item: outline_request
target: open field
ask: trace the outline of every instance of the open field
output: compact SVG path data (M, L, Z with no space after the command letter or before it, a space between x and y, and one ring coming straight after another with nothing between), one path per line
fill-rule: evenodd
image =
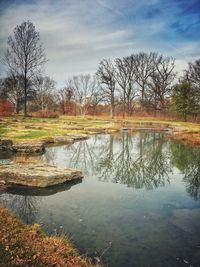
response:
M0 121L0 139L11 139L14 143L15 141L44 140L56 136L63 136L69 133L87 133L89 134L101 132L109 132L116 131L123 127L133 130L137 129L138 127L145 128L164 128L162 127L171 128L173 131L172 138L195 144L200 144L200 124L187 122L183 122L170 120L164 120L156 118L146 117L135 117L123 119L121 118L117 118L112 120L108 118L104 117L81 117L61 116L58 118L35 118L29 117L25 119L21 116L17 116L13 117L2 117Z

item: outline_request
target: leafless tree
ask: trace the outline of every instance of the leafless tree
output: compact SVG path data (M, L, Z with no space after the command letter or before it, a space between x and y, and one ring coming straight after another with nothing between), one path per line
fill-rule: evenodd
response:
M27 116L27 96L29 85L29 81L31 81L35 74L39 71L41 67L46 61L46 59L42 45L38 42L40 41L39 32L35 31L35 26L30 21L26 21L21 24L16 26L12 37L11 34L8 38L8 48L5 54L4 61L8 67L10 71L18 75L23 78L24 100L24 116Z
M115 77L115 69L111 61L112 60L108 60L104 59L100 62L99 67L97 73L96 73L98 81L102 84L102 93L105 97L106 100L108 100L111 107L110 110L110 114L111 118L114 118L115 99L116 84Z
M198 60L197 60L193 63L189 63L189 67L186 71L186 75L187 77L190 81L191 82L196 85L200 88L200 59Z
M37 107L43 112L48 110L48 111L52 109L52 103L54 102L53 100L55 97L54 93L56 84L54 80L47 76L43 77L44 76L37 76L34 80L34 84L35 92L34 101Z
M149 77L154 73L156 65L155 66L156 59L158 56L157 54L152 52L148 54L143 52L139 52L141 53L131 55L132 61L132 63L134 67L135 79L140 89L141 100L141 104L144 104L145 102L148 84Z
M4 93L4 97L5 95L13 105L17 114L19 113L21 104L22 104L24 95L23 92L23 82L22 77L16 76L11 73L9 76L4 79L2 83Z
M75 98L78 105L80 109L80 112L82 116L85 116L87 112L89 107L92 103L94 95L95 96L97 96L99 87L98 86L96 78L90 75L91 74L88 74L84 75L72 76L71 82L73 86L75 94Z
M150 106L155 110L153 111L160 110L165 111L166 107L166 97L171 95L170 94L172 89L172 85L175 78L176 74L174 71L175 63L175 59L170 57L166 57L160 56L156 59L155 66L155 70L151 75L149 81L147 82L148 84L149 89L147 94L148 96L146 101L147 101Z
M194 96L196 100L197 104L199 107L198 109L200 110L200 58L193 63L189 63L188 69L185 72L185 77L193 86L194 92Z
M127 112L129 116L132 114L133 110L133 101L136 95L135 87L134 68L132 57L123 57L122 59L120 58L115 59L115 79L117 82L119 86L122 91L123 97L122 96L123 102L123 117L125 117L125 112L127 107Z
M74 98L74 90L75 90L72 85L71 82L71 80L69 80L68 82L67 80L67 85L63 88L58 91L58 94L59 102L62 112L62 114L65 114L66 112L66 103L67 103L71 102ZM76 111L75 114L76 116Z

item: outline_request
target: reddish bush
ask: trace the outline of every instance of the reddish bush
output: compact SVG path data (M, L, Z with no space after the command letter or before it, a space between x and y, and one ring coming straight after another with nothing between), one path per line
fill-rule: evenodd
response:
M59 117L59 113L57 112L40 111L36 112L34 112L30 113L31 116L39 118L57 118Z
M10 115L14 112L14 108L11 102L5 97L1 97L0 100L0 116L6 116Z

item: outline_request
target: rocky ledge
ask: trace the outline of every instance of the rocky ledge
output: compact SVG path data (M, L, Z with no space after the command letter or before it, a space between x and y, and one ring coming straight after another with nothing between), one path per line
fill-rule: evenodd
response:
M43 153L45 150L44 142L18 142L14 144L13 144L12 148L13 152L32 153Z
M73 134L69 133L64 136L54 136L54 143L61 144L71 144L75 142L75 141L79 141L88 139L89 138L88 135L84 134Z
M19 185L35 187L46 187L63 183L69 181L81 179L84 177L81 171L73 169L63 169L48 165L25 164L18 164L12 163L10 164L4 164L0 166L0 184L5 185Z

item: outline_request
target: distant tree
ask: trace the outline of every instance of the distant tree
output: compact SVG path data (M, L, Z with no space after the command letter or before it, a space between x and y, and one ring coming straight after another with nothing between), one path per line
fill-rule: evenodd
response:
M196 103L195 102L194 93L193 95L194 90L192 86L192 84L187 81L183 80L185 81L182 81L178 84L174 86L173 91L172 97L173 103L173 107L177 115L181 116L185 121L187 120L187 116L195 112Z
M120 58L115 59L115 79L120 88L122 92L123 112L123 118L125 115L126 110L129 116L132 114L134 105L133 106L133 101L136 96L135 83L134 71L134 67L132 57L123 57L122 59Z
M0 78L0 98L6 96L7 96L7 91L5 89L4 83L5 79L4 78Z
M91 74L87 74L85 75L81 75L73 76L71 80L72 87L74 88L74 92L75 100L77 104L80 109L80 112L82 116L85 116L89 108L92 103L93 99L93 97L96 97L98 92L98 84L96 79L97 78L90 75Z
M193 91L196 103L198 103L199 108L198 109L199 113L200 111L200 59L198 60L197 60L193 63L189 63L188 69L186 70L185 75L185 79L187 79L193 86L194 91Z
M14 30L13 36L8 36L8 48L5 54L4 60L10 71L16 75L14 76L19 76L23 78L24 100L24 116L27 116L27 104L28 90L33 77L38 73L41 67L46 61L46 59L42 45L39 43L40 39L39 34L40 33L35 30L35 26L29 20L16 27Z
M148 83L147 98L147 102L150 107L152 107L155 112L158 110L166 112L165 111L167 107L166 104L166 97L169 97L171 93L172 87L176 74L174 71L175 63L175 59L168 57L159 56L156 61L155 64L155 69L153 73L150 76Z
M75 107L75 103L73 103L74 97L74 89L72 85L70 80L68 81L67 82L66 87L63 88L59 90L58 94L59 98L59 102L62 114L73 114L73 108ZM75 111L75 116L76 114L76 109Z
M104 97L104 99L108 101L110 105L110 114L111 118L114 118L115 100L116 83L115 76L115 69L111 61L112 60L109 60L103 59L99 64L98 70L96 74L98 80L101 85L102 83L102 94Z
M132 59L132 63L134 67L135 80L139 88L140 92L140 101L143 106L145 104L148 92L148 83L149 79L156 69L158 54L152 52L148 54L143 52L139 52L141 53L131 55Z
M186 71L186 76L189 81L194 84L199 88L200 88L200 58L198 61L197 59L194 63L190 63L187 65L189 65L187 70Z
M15 109L15 112L18 114L21 108L23 101L24 97L23 90L23 78L19 76L16 76L12 74L4 79L3 85L5 94L9 100L13 105Z
M42 111L43 112L51 111L53 102L55 87L56 84L54 80L47 76L37 76L34 80L34 86L35 92L33 100L38 109Z

